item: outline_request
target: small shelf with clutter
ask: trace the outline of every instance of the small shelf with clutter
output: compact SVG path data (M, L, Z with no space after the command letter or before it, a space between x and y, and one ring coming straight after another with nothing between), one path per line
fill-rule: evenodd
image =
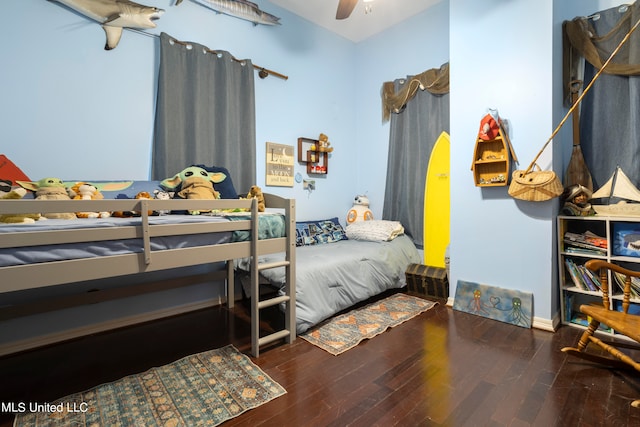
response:
M507 186L510 176L511 156L517 161L507 133L503 126L500 118L495 118L491 114L487 114L481 121L480 128L476 141L472 166L475 185L479 187Z
M326 175L328 172L328 154L332 152L333 150L327 136L321 133L318 139L313 139L302 137L298 137L298 162L306 164L307 172L309 174Z

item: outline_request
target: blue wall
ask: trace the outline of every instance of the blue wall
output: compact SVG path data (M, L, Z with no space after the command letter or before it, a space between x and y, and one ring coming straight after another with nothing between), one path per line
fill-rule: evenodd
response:
M264 186L264 157L266 141L295 145L299 136L315 138L321 132L328 134L335 150L330 157L330 174L316 177L316 191L309 195L298 183L294 188L270 187L266 191L298 199L298 218L310 219L336 215L342 217L356 194L367 192L375 215L381 218L388 146L388 125L381 122L380 89L383 82L439 66L448 60L448 4L445 0L425 12L359 44L355 44L265 1L259 2L262 8L282 18L280 27L253 26L248 22L215 13L188 0L176 7L171 0L156 0L146 2L166 10L151 33L163 31L180 40L197 42L213 49L229 50L237 58L250 58L254 63L290 76L287 81L272 77L262 80L256 77L257 167L258 185ZM0 46L0 54L11 65L0 70L5 95L0 100L4 143L1 149L33 179L55 176L65 179L145 179L149 178L159 46L158 39L125 30L118 48L108 52L103 50L104 34L99 25L54 2L26 0L7 4L0 18L1 31L13 42ZM296 165L296 171L306 176L305 165Z
M3 139L2 150L34 180L54 175L64 179L145 179L149 177L159 50L159 39L126 30L116 50L104 51L104 33L100 26L56 3L40 0L25 0L6 4L0 19L0 27L7 41L0 48L4 64L0 73L3 89L0 105ZM341 214L349 207L355 191L356 115L355 44L264 1L260 2L264 9L282 18L282 27L254 26L248 22L216 13L188 0L175 7L172 0L154 0L145 2L167 10L158 22L158 28L147 31L157 34L163 31L180 40L197 42L213 49L227 50L238 58L250 58L253 63L289 76L287 81L272 77L262 80L256 76L257 171L258 185L264 186L265 141L295 145L299 136L316 138L321 131L327 134L335 148L330 160L330 175L318 180L317 191L309 195L298 184L294 189L271 187L265 190L300 199L298 217L305 218ZM326 204L328 199L336 201L336 205ZM306 172L301 164L296 169Z
M250 58L253 63L290 76L287 81L272 77L263 80L256 78L257 182L266 191L297 199L297 217L301 220L337 216L343 219L356 194L368 192L376 218L382 215L389 127L381 121L380 89L383 82L437 67L448 60L448 5L447 1L358 45L265 1L257 1L264 10L281 17L281 27L256 26L241 20L218 14L188 0L176 7L171 0L140 1L167 10L151 33L165 32L179 40L196 42L214 49L227 50L238 58ZM26 0L6 3L0 18L0 28L6 42L0 45L2 96L0 100L1 150L34 180L53 175L65 179L149 179L160 40L126 30L116 50L104 51L104 33L99 25L51 1ZM203 284L128 299L1 322L0 343L83 326L143 312L163 311L165 307L197 304L204 299L217 299L221 289ZM329 160L329 175L316 179L316 190L309 194L297 183L294 188L264 186L265 141L295 145L299 136L315 138L322 132L328 135L335 149ZM62 286L46 290L47 296L73 291ZM305 165L296 165L296 171L306 177Z
M216 14L188 0L176 7L170 0L150 0L145 3L166 9L154 34L163 31L176 38L230 51L233 55L289 76L287 82L276 78L256 79L257 163L258 184L267 191L297 199L298 219L314 219L332 216L343 217L355 194L368 192L375 217L381 217L386 171L389 126L381 121L380 95L381 83L451 62L451 160L452 210L451 241L452 295L457 279L534 292L534 316L550 324L557 312L557 275L555 263L555 217L558 202L532 203L515 201L506 194L506 188L476 188L469 168L479 121L488 106L496 108L512 122L513 142L522 168L528 165L566 111L561 105L561 71L560 22L618 4L610 0L567 0L562 2L519 0L444 0L423 13L361 43L353 43L265 1L257 1L263 9L282 18L282 27L253 26L242 20ZM42 0L23 0L5 3L0 20L4 43L0 44L2 96L0 100L1 153L9 155L33 180L52 175L65 179L145 179L149 177L159 45L158 39L126 31L117 49L104 52L104 31L96 24L55 3ZM315 137L321 132L328 134L335 149L330 158L330 174L316 180L316 191L309 194L298 183L294 188L264 187L265 141L294 145L299 136ZM541 166L561 169L568 161L571 134L564 130L541 160ZM212 289L193 291L192 299L211 296ZM173 297L160 295L158 305L170 303ZM296 171L306 175L304 165L296 165ZM124 309L121 304L114 304L114 314ZM78 322L89 321L85 312Z
M463 280L534 293L534 326L551 329L558 320L558 301L555 216L558 210L558 200L543 202L516 201L507 194L507 187L479 188L474 186L472 174L469 169L479 121L489 107L498 109L501 116L510 121L512 141L519 161L518 169L526 169L547 140L566 111L562 106L561 77L562 70L561 21L603 9L612 2L564 1L542 0L534 2L525 0L506 1L498 0L450 0L451 106L451 185L452 189L451 212L451 293L455 294L456 281ZM566 162L563 155L571 145L570 127L557 136L537 162L542 169L554 168L561 178Z
M449 1L442 1L424 12L358 44L356 52L356 128L359 150L357 158L358 172L356 194L368 193L374 216L381 219L386 178L389 135L389 123L382 124L381 91L383 82L418 74L432 68L437 68L449 60Z

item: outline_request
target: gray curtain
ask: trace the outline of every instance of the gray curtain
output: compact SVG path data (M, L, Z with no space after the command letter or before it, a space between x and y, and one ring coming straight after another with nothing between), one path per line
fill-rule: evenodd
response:
M246 192L256 181L256 156L254 70L250 60L237 60L226 51L213 51L202 45L177 41L163 32L161 36L161 52L152 161L152 179L161 180L174 175L192 164L224 167L228 169L238 193Z
M580 141L585 160L594 180L594 189L598 189L608 180L618 165L622 168L633 183L640 187L640 165L638 161L640 153L640 78L635 70L640 64L640 29L637 29L611 64L617 66L611 69L606 68L583 99L580 108ZM591 57L586 49L581 50L589 57L584 66L584 87L590 82L600 66L630 29L640 18L640 3L627 8L615 7L598 12L590 17L576 18L575 22L580 23L584 28L590 40L597 44L600 59Z
M449 94L433 94L426 90L418 90L413 98L408 100L403 109L396 113L391 114L389 147L386 184L383 211L383 219L399 221L403 224L406 234L410 236L418 248L423 248L423 222L424 218L423 205L427 167L432 148L442 131L449 132ZM397 93L402 91L403 87L411 81L411 77L394 81L394 87Z

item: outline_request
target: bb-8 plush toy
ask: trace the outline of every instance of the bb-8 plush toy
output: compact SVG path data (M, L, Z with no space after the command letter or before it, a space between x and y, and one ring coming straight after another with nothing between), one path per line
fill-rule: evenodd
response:
M373 220L373 215L369 208L369 200L367 196L363 195L359 195L355 197L354 202L352 208L348 212L346 219L347 224L351 224L357 221L362 221Z

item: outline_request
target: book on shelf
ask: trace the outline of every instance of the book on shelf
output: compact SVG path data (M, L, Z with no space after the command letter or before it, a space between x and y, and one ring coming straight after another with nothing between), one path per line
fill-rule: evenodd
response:
M564 251L564 252L572 254L581 255L586 255L591 256L595 255L600 256L605 256L606 254L607 253L599 249L595 249L585 248L574 246L565 246Z
M601 281L599 276L598 273L592 271L587 268L583 265L582 267L590 279L592 283L596 286L597 290L601 290L602 288Z
M574 248L571 250L580 250L584 253L606 255L608 246L607 239L597 235L589 231L582 233L565 232L564 238L565 250L569 252L569 248Z
M573 294L569 292L565 292L565 321L567 322L571 322L572 316L573 298Z
M587 316L582 313L573 313L572 317L570 321L573 323L586 327L589 326L590 320L591 322L591 317ZM598 327L598 329L603 331L610 332L612 331L611 328L606 325L602 323L600 323Z
M577 270L578 270L582 277L583 281L589 290L594 292L600 290L600 289L593 281L591 277L588 273L588 269L583 265L576 265Z
M631 297L636 299L640 298L640 278L632 277L631 282L630 291ZM614 279L619 288L620 292L624 292L624 289L626 277L624 274L618 272L614 272Z
M570 258L565 258L565 264L574 285L575 286L583 290L596 292L601 290L601 283L599 278L592 272L583 265L577 264Z

